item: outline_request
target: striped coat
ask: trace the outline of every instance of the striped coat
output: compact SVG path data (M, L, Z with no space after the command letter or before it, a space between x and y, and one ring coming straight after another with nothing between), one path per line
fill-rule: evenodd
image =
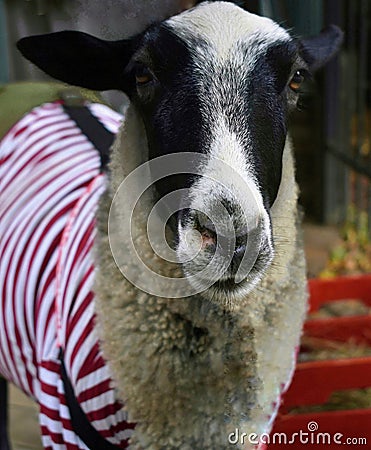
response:
M94 271L92 256L95 215L98 200L105 187L105 178L100 169L100 157L96 149L65 112L59 101L37 107L19 121L0 142L0 374L13 382L38 403L43 446L47 449L87 449L85 445L74 431L61 377L61 355L76 398L91 425L107 440L121 448L126 448L133 425L128 423L126 415L112 385L110 374L101 353L95 327L93 283ZM105 106L98 104L89 104L90 111L111 132L116 133L122 117Z

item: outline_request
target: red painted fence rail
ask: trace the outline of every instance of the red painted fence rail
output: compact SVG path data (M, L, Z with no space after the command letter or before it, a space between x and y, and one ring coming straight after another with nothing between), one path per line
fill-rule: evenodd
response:
M334 391L371 387L371 357L366 357L304 362L298 364L289 390L285 393L280 411L271 434L268 450L277 450L322 449L330 450L343 448L364 449L371 449L371 408L336 411L328 411L312 413L290 413L290 408L309 405L323 405ZM371 308L371 275L340 277L327 280L315 279L309 280L310 304L310 312L316 312L324 303L355 298ZM311 337L342 342L346 342L351 339L353 343L371 346L371 315L308 320L304 327L304 335Z

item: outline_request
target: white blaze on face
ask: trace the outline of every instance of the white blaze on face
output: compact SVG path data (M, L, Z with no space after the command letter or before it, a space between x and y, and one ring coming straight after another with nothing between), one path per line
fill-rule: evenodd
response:
M246 224L246 231L255 229L261 220L265 217L269 220L263 204L263 200L257 183L253 175L252 164L249 160L236 134L230 131L225 122L219 121L212 132L213 140L207 154L207 162L202 169L203 177L199 178L190 189L191 209L210 213L214 206L221 202L226 202L233 207L234 213L229 212L233 221L236 225Z

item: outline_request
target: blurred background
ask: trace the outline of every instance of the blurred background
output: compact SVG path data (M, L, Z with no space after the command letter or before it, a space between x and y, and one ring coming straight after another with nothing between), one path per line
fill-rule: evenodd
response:
M297 176L301 191L301 203L305 212L305 239L309 277L371 272L370 216L371 202L371 63L368 57L371 47L371 2L367 0L246 0L235 2L250 11L273 18L298 37L316 34L327 24L337 24L345 32L345 40L339 56L328 64L323 71L315 75L315 89L305 100L305 108L293 115L290 129L294 141L297 164ZM15 48L15 42L23 36L67 29L78 29L106 39L117 39L127 37L141 31L152 22L163 19L192 6L197 1L187 0L0 0L0 83L48 79L39 70L20 57ZM29 449L40 448L34 407L13 391L12 396L12 437L16 449ZM105 98L116 110L124 110L127 101L124 95L115 91L106 93ZM371 395L365 399L370 402Z

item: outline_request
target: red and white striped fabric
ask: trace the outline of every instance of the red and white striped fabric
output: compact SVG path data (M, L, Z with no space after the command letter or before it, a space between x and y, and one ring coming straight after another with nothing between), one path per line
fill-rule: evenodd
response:
M77 400L92 425L104 438L122 448L127 447L133 425L128 423L126 415L112 385L109 371L100 351L99 343L94 326L94 310L92 245L94 240L94 226L97 203L105 185L105 176L100 173L100 157L98 152L64 111L59 102L38 106L19 121L0 142L0 373L37 401L40 406L40 420L43 444L46 449L88 449L73 431L62 382L59 352L63 349L65 366ZM100 104L90 104L89 109L110 132L117 133L122 118L119 114Z

